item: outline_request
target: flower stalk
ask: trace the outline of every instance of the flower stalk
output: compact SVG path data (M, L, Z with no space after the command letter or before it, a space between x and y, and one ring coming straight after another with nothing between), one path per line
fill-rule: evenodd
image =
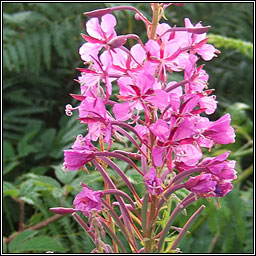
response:
M208 89L209 76L204 69L204 65L198 65L198 60L209 61L220 53L213 45L209 44L206 35L211 26L203 26L200 21L194 26L188 18L184 18L184 27L175 26L171 27L168 23L161 23L161 17L165 18L165 9L174 5L183 7L184 3L151 3L152 15L151 23L139 10L131 6L118 6L83 13L89 17L86 25L86 34L80 34L85 41L78 50L85 67L76 68L81 73L75 81L79 83L81 94L70 94L75 99L79 101L79 106L66 105L66 115L70 116L74 111L78 111L78 121L89 129L86 135L78 134L71 148L64 150L64 170L74 171L87 170L86 165L94 166L104 181L104 189L95 191L81 181L81 191L74 198L73 207L67 208L60 207L50 208L55 213L63 215L71 214L89 235L96 247L92 252L103 253L129 253L118 236L122 233L133 253L152 253L178 250L177 247L203 209L203 205L192 215L183 227L174 227L173 223L182 211L201 197L208 197L222 198L233 189L232 181L237 178L234 160L227 160L230 151L215 157L203 157L204 149L210 150L216 145L235 143L235 132L231 124L230 114L226 114L214 122L207 117L216 111L218 103L212 89ZM117 35L115 28L117 21L112 12L126 10L135 12L135 22L144 22L148 38L144 41L136 34ZM108 172L110 167L117 174L125 188L125 192L119 187L116 181ZM169 229L174 229L179 232L175 240L168 244ZM179 189L190 193L184 198L178 198L176 193ZM171 74L178 73L184 77L181 81L176 82ZM105 244L105 230L112 239L112 245ZM76 212L80 211L88 220L90 228ZM129 48L125 46L128 39L134 39L134 45ZM120 161L128 165L128 172L119 166ZM173 197L178 202L175 208L171 207ZM116 141L120 145L125 140L129 141L121 147L117 146ZM117 87L118 93L113 95L113 86ZM135 170L138 175L132 176L128 173ZM137 246L139 243L144 246L140 250ZM141 182L145 187L140 187Z

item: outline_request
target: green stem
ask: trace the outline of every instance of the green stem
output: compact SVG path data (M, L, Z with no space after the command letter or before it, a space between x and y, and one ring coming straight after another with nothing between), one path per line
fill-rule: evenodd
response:
M127 253L125 249L119 239L114 232L105 222L106 221L101 221L101 222L106 230L112 238L114 241L115 239L116 245L117 243L119 247L122 252L123 253Z
M177 247L179 243L185 235L186 234L188 230L194 222L201 212L205 207L203 204L189 219L182 229L178 236L172 245L170 249L171 250L175 250Z
M150 35L150 39L155 39L156 31L159 20L159 4L157 3L153 3L153 16L151 28Z
M241 151L239 151L232 154L231 152L230 157L234 158L239 157L240 157L254 153L253 152L253 148L249 148L249 149L239 152Z
M151 203L150 210L147 223L146 232L146 236L149 240L146 241L145 246L145 252L148 253L152 253L152 251L151 251L153 246L152 245L153 237L154 223L156 212L158 201L156 196L151 195Z
M170 228L175 219L177 215L189 205L195 201L196 201L196 198L194 197L191 198L190 194L180 202L176 207L172 213L164 229L163 230L158 243L158 252L159 254L162 250L162 247L164 243L165 238L166 238Z
M147 208L149 196L148 192L146 192L144 196L142 207L142 211L141 215L142 221L142 229L144 234L146 234L146 230L147 216Z
M243 181L253 173L253 165L254 164L250 165L247 169L242 172L243 173L239 175L238 180L237 178L234 182L234 184L241 184L242 180Z

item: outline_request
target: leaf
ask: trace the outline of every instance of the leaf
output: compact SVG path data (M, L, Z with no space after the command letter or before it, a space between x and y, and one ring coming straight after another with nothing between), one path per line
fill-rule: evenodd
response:
M68 184L74 179L77 174L77 172L67 172L67 173L62 170L62 163L61 165L51 166L54 168L56 177L64 184Z
M6 141L3 141L3 159L4 161L7 160L11 159L15 157L15 152L13 147L12 144Z
M30 49L26 49L25 45L23 41L24 40L17 40L15 46L17 50L19 61L20 59L20 63L22 63L22 67L23 66L25 70L28 70L28 60L26 56L27 52Z
M8 45L8 52L11 59L11 66L10 66L12 70L15 70L16 72L20 72L19 64L19 60L17 51L15 47L13 45L9 44Z
M46 176L39 176L38 181L40 181L42 183L46 184L48 186L60 188L61 186L59 182L53 178Z
M30 172L34 173L38 175L42 175L46 173L48 170L48 168L43 166L38 166L36 167L31 169Z
M28 230L24 231L19 234L10 242L9 247L9 252L14 253L20 252L19 251L20 246L25 242L23 241L25 241L30 238L34 236L39 232L37 231L31 230Z
M51 64L51 33L45 29L44 29L41 34L42 36L42 40L41 38L42 43L43 59L46 66L49 71Z
M19 193L18 189L12 184L8 182L4 181L3 184L3 195L6 196L17 197Z
M23 252L41 252L45 253L48 251L59 252L63 252L67 251L67 249L62 247L61 246L56 240L51 237L47 236L38 236L25 241L24 242L19 248L19 249L16 251L20 253Z
M52 128L45 130L40 137L40 140L45 148L45 149L50 151L53 145L56 134L56 129Z
M11 171L18 165L19 165L20 162L18 161L14 161L6 165L4 165L3 171L3 175L5 175Z
M55 188L52 190L52 194L54 198L59 199L62 197L63 197L64 192L62 188Z
M28 180L22 183L20 187L19 194L21 196L25 196L30 195L30 194L32 191L32 189L34 185L34 181L31 179Z
M36 205L35 204L34 200L28 197L22 196L24 197L20 197L20 199L28 204L32 205Z
M32 153L37 151L37 148L36 150L35 146L27 144L27 141L25 139L21 139L20 142L19 141L17 148L18 146L18 156L20 157L24 157Z
M59 182L55 179L48 176L38 175L37 175L33 173L29 173L25 175L25 177L30 178L31 178L30 182L31 181L35 183L40 183L40 185L47 187L56 187L60 188L61 186Z
M66 57L65 50L66 50L65 48L63 35L61 31L62 31L61 26L55 22L52 25L51 29L53 30L53 42L55 49L59 56L60 57L64 58L64 61Z
M39 212L40 213L36 213L30 217L29 221L29 225L32 226L36 224L37 224L42 221L43 217L43 214Z

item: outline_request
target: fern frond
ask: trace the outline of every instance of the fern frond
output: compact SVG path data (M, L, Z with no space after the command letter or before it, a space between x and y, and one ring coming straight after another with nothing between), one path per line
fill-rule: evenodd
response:
M252 43L243 41L239 39L229 38L231 37L226 37L221 35L209 34L209 41L207 42L214 44L217 48L234 49L238 51L242 54L250 58L251 60L253 57L253 45Z

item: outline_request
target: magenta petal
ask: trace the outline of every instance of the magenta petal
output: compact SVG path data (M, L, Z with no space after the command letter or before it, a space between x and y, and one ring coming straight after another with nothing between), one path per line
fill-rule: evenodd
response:
M161 179L156 177L156 169L153 167L151 167L148 172L144 177L144 181L146 185L147 188L152 195L158 195L162 193L163 189L161 186Z
M163 156L166 150L167 149L163 148L153 147L152 152L152 157L155 165L159 167L162 166L163 162Z
M167 140L170 133L170 129L169 126L165 120L159 119L154 123L150 125L150 129L153 134L159 138L163 142Z
M157 43L156 41L150 39L145 45L145 46L147 50L150 54L152 56L157 58L157 60L160 56L160 47Z
M113 111L115 116L118 121L125 121L129 119L132 116L134 107L133 108L129 102L124 102L126 103L116 103L113 108Z
M88 34L92 37L99 39L104 39L104 35L101 28L99 24L99 19L97 18L91 18L93 19L89 19L89 20L86 24L86 30Z
M183 140L182 139L193 137L192 136L195 132L195 126L193 121L188 118L185 118L178 126L178 127L175 132L173 138L172 137L173 141Z
M215 53L216 50L213 45L207 44L206 44L196 50L199 55L201 55L201 56L205 61L209 61L210 60L217 55Z
M79 193L78 193L73 202L77 211L82 211L85 216L89 216L89 215L93 210L97 210L100 211L102 207L101 198L103 197L103 193L100 191L94 191L86 187L83 187L83 190Z
M82 167L93 158L93 153L85 150L64 150L64 165L68 170L73 171L80 169Z
M115 34L114 28L116 25L117 24L115 16L111 14L107 14L103 16L102 15L101 21L102 19L101 26L102 30L105 32L108 37L112 35L113 34Z
M91 56L92 56L96 58L97 58L98 53L99 51L102 47L102 45L101 44L89 43L85 43L80 47L79 52L80 56L81 54L81 59L85 61L89 61L93 59L92 58Z

